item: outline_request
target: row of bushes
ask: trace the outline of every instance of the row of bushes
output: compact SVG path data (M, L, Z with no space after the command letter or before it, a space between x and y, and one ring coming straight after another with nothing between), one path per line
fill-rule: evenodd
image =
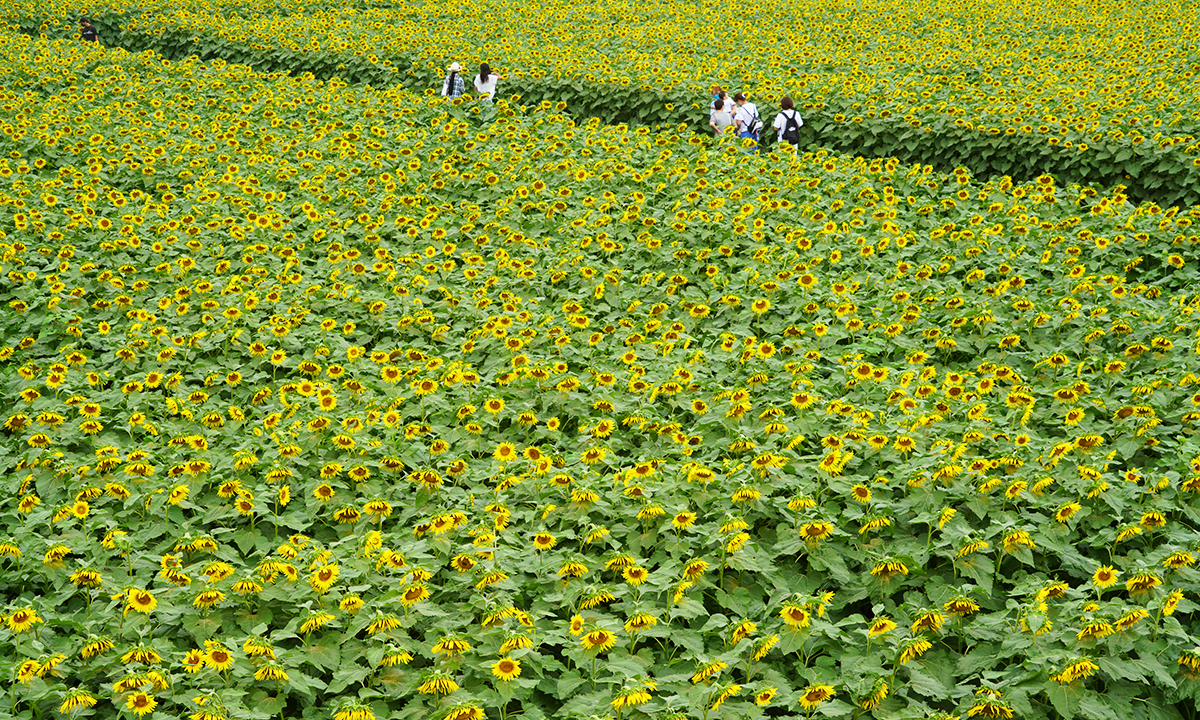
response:
M1037 132L990 135L940 117L929 122L898 117L862 119L850 99L835 98L821 106L801 108L805 121L801 136L801 146L820 146L855 155L874 157L894 156L905 162L926 164L944 172L962 166L977 176L1007 175L1023 181L1048 172L1063 181L1106 186L1125 185L1131 198L1167 205L1200 205L1200 165L1178 145L1163 147L1148 138L1136 145L1129 137L1114 141L1073 133L1051 142L1051 137ZM189 29L165 29L152 34L127 29L118 14L94 19L103 41L136 52L151 50L172 61L189 56L249 65L262 72L309 73L319 79L341 78L344 82L382 87L401 85L416 92L433 91L441 82L412 56L389 57L390 67L363 57L332 52L296 52L254 46L217 37L199 37ZM583 82L576 78L539 78L516 76L505 80L504 94L519 95L524 103L565 102L567 110L578 117L595 117L607 123L661 126L686 126L702 133L708 132L706 105L685 92L644 91L629 87ZM775 111L764 100L758 104L767 126L762 143L769 148L776 140L770 123ZM41 29L26 21L21 30L35 34Z

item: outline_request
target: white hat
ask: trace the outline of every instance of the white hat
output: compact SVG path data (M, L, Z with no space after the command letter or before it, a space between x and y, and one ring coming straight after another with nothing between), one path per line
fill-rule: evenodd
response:
M448 67L449 71L453 72L457 72L461 71L461 67L458 62L454 62Z

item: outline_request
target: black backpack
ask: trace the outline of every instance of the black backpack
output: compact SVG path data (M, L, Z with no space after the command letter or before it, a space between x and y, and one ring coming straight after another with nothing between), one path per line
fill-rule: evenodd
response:
M785 127L781 136L782 140L796 146L799 142L800 126L797 120L797 112L792 109L792 114L787 117Z

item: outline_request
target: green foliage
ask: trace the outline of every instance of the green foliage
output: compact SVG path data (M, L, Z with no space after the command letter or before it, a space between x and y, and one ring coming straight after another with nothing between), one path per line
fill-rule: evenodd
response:
M663 717L871 717L1174 718L1196 698L1200 463L1195 222L1200 210L1170 210L1042 177L1024 184L822 152L754 157L729 142L701 143L691 132L579 122L550 108L451 101L227 65L0 34L0 88L13 120L0 126L0 384L3 393L0 654L12 667L10 715L298 718Z

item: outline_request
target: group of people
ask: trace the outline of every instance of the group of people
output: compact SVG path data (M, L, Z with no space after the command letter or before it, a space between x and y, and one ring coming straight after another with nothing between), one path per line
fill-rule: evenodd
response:
M718 86L712 86L713 95L710 105L709 126L717 136L728 132L740 138L753 140L756 151L761 151L758 145L761 133L764 127L756 105L748 100L744 93L736 93L731 100L726 92ZM788 144L798 151L800 138L799 128L804 124L790 97L785 95L780 101L780 111L774 119L773 126L780 141Z
M473 83L475 92L484 98L485 102L491 103L495 95L497 86L500 76L491 70L489 64L485 62L480 64L479 74L475 76ZM440 94L445 97L456 98L463 97L465 90L465 84L461 76L462 68L459 63L453 62L447 69L447 74L443 81Z

